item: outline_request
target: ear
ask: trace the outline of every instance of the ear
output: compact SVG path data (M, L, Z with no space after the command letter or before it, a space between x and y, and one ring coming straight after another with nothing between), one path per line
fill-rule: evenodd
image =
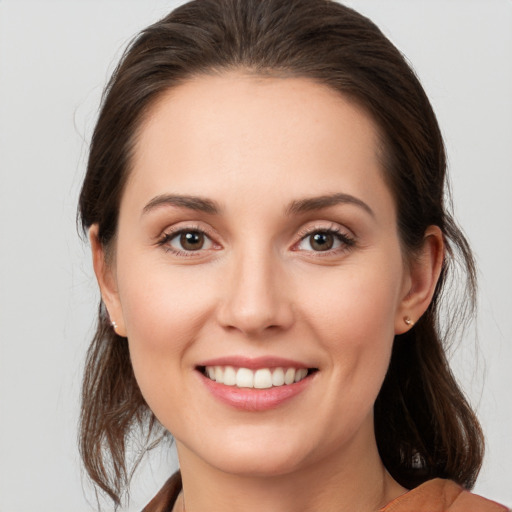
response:
M414 255L409 263L408 276L405 283L403 296L395 318L395 334L401 334L409 330L427 309L432 299L444 260L444 239L441 229L437 226L428 226L424 236L423 245L418 254Z
M103 302L106 307L115 332L120 336L126 337L126 330L120 302L115 274L115 265L111 262L107 261L105 250L99 240L98 233L98 224L93 224L89 230L89 238L91 246L94 272L99 286Z

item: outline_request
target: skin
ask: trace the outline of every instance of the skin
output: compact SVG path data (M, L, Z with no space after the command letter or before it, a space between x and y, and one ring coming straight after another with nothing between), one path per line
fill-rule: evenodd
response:
M293 511L375 511L405 491L387 473L379 457L374 436L372 408L387 370L394 336L409 329L403 318L418 319L430 302L443 258L443 239L437 226L427 229L423 250L413 258L405 258L397 231L395 205L378 158L378 132L372 119L360 108L328 88L305 79L260 78L237 73L196 78L163 94L143 124L135 149L132 171L122 198L113 262L108 265L94 225L90 234L96 272L104 301L120 335L127 336L136 379L150 408L176 440L184 484L184 496L187 512L244 510ZM290 358L318 369L302 392L275 409L255 412L238 410L217 400L206 389L196 366L203 360L233 355L249 357L272 356ZM218 205L216 214L166 203L147 209L149 202L165 194L201 197ZM297 212L289 207L306 198L342 193L358 200ZM205 231L207 237L202 249L183 251L177 230ZM314 250L311 234L334 229L342 236L329 251Z

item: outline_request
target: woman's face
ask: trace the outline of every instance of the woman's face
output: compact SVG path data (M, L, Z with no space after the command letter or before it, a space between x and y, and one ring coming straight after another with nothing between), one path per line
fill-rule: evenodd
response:
M373 121L358 107L330 89L305 79L258 78L235 74L199 77L169 91L158 101L141 128L134 152L133 168L121 202L115 261L103 286L103 296L120 333L127 336L135 374L145 400L162 424L175 436L181 459L193 459L225 471L246 474L283 474L334 456L359 453L373 442L372 408L387 370L394 335L406 329L404 322L411 290L411 275L401 253L393 198L383 178L378 155L378 135Z

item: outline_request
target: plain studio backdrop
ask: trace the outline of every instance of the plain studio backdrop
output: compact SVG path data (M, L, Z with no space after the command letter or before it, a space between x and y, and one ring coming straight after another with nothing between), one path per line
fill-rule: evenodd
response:
M102 89L128 40L139 30L164 15L179 2L156 0L87 0L46 1L0 0L0 512L87 512L95 503L93 491L82 474L76 446L79 393L84 355L93 330L98 295L90 263L89 248L79 239L75 226L76 201L84 171L90 135L95 121ZM508 0L354 0L347 3L370 17L410 59L433 104L446 139L457 215L475 250L480 270L478 346L473 329L452 353L453 366L482 421L487 440L487 456L475 491L512 506L512 293L512 2ZM132 503L126 510L140 510L161 485L176 463L174 455L157 450L135 475Z

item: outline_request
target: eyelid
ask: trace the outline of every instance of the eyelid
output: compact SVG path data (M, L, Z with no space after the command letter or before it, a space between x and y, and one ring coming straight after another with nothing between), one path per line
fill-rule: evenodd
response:
M292 246L292 250L303 252L312 253L317 257L327 256L346 251L348 250L356 244L356 237L351 230L333 222L323 224L317 222L313 224L309 224L299 230L297 234L298 239ZM319 251L298 249L299 244L303 242L308 237L319 232L333 234L341 244L341 246L323 251Z
M203 256L206 251L217 250L223 247L215 239L216 237L213 230L201 224L182 222L175 225L170 226L164 229L157 238L156 245L160 246L165 250L175 255L189 257L196 257ZM204 249L202 248L194 251L190 250L181 250L170 246L169 242L184 232L197 232L201 233L211 242L212 246Z
M195 257L204 256L205 251L217 250L222 249L222 244L216 241L219 238L215 230L201 223L191 223L184 221L168 227L161 232L156 241L156 245L163 247L165 250L179 256ZM312 253L316 257L328 256L346 251L356 244L356 237L350 229L333 222L324 222L309 223L297 232L297 238L293 243L291 249L293 251ZM180 250L170 246L169 241L187 231L191 232L194 231L202 233L212 243L211 247L194 250ZM337 247L323 251L300 249L298 247L307 237L320 232L333 234L341 245Z
M315 222L308 223L304 226L299 229L297 236L301 239L310 234L318 231L340 233L345 233L347 236L354 237L351 230L341 225L336 222L330 221L313 221Z

